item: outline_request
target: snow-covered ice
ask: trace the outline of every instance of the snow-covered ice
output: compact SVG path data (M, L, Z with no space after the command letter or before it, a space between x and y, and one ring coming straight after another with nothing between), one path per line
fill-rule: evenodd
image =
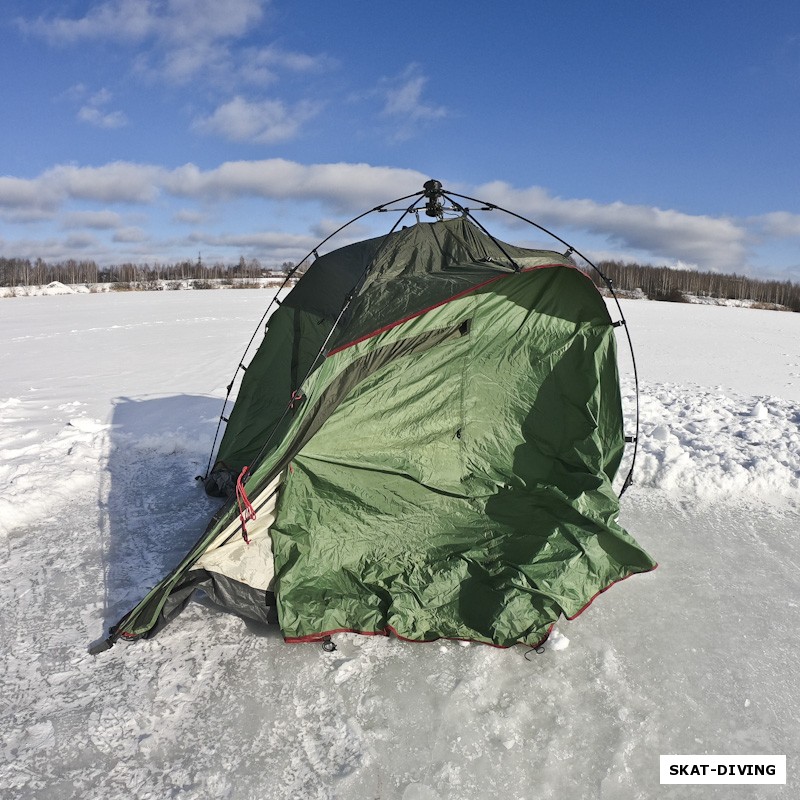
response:
M450 798L747 798L796 797L800 788L800 634L800 314L623 300L641 377L641 439L636 482L623 499L621 520L660 564L659 569L617 585L574 622L562 621L542 654L449 642L421 645L376 637L338 636L332 655L315 645L285 645L279 634L197 602L159 636L90 657L85 650L186 552L217 505L195 486L194 476L203 472L228 381L269 297L268 291L64 294L0 299L0 795L4 798ZM658 786L658 756L673 753L787 754L787 786ZM631 426L633 386L623 352L624 398Z

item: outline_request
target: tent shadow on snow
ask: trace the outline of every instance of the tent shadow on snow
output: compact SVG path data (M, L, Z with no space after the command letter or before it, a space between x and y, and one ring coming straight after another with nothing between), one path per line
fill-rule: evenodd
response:
M121 614L141 597L142 587L153 586L180 561L189 547L199 538L221 501L207 497L195 476L203 472L221 407L220 398L194 395L177 395L165 397L123 398L116 399L112 420L110 448L107 470L107 514L106 574L104 608L104 629L116 622ZM215 606L203 596L198 599L211 610ZM262 627L247 623L254 633L264 633Z

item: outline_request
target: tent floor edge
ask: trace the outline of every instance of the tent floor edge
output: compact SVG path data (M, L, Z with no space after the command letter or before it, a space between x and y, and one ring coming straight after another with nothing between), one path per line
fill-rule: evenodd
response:
M96 656L112 648L116 641L116 639L113 635L105 638L101 637L100 639L96 640L89 645L87 649L89 654L93 656Z

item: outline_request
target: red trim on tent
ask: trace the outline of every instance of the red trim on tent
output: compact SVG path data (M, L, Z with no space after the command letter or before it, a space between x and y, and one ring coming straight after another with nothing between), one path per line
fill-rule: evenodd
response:
M323 641L325 637L341 633L350 633L368 636L388 636L393 635L401 641L412 643L428 644L443 640L448 641L460 641L471 642L501 649L507 649L516 645L505 646L483 641L459 637L439 637L429 640L418 640L405 637L401 635L391 626L387 626L380 631L363 631L354 629L342 628L300 637L284 637L284 641L289 644L300 643L313 643ZM543 645L549 637L555 624L553 623L548 627L546 635L532 648L537 648ZM520 642L516 644L525 644Z
M523 273L547 268L564 267L572 269L578 269L562 263L554 263L525 268L517 272L501 274L466 289L440 302L416 312L347 343L329 351L328 357L389 330L408 321L484 287L499 280Z
M575 619L588 609L595 599L619 583L635 575L646 574L655 570L659 566L657 564L649 569L642 572L636 572L619 579L613 582L603 589L597 592L581 609L571 616L566 616L567 620L571 621Z
M392 626L388 626L378 631L366 631L348 628L340 628L298 637L284 637L284 641L289 644L321 642L326 637L341 633L350 633L368 636L388 636L393 635L404 642L429 644L443 639L447 641L462 641L473 642L501 649L507 649L512 646L505 646L483 641L457 637L440 637L430 640L419 640L402 637ZM655 570L659 566L656 564L652 569L630 574L613 582L598 592L577 612L571 616L564 615L568 621L574 620L590 607L595 599L619 583L635 575L646 574ZM549 627L546 634L541 641L531 647L535 649L542 646L548 639L556 623L554 622ZM521 642L516 644L525 644Z
M325 637L341 633L351 633L368 636L389 636L388 628L377 631L366 631L347 628L340 628L318 633L306 635L301 637L284 637L285 643L306 643L321 642Z

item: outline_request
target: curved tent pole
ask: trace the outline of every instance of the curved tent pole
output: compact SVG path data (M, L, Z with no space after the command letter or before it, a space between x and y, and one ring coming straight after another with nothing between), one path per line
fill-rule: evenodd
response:
M635 432L633 436L625 436L625 442L634 444L630 467L619 493L620 498L632 483L638 448L640 424L640 405L638 372L633 345L626 320L612 282L591 260L571 244L547 228L524 216L493 203L458 193L444 190L438 182L428 181L423 190L384 203L363 212L342 225L326 237L290 270L256 327L237 366L236 372L228 386L205 474L201 480L207 478L210 471L222 423L225 419L224 414L227 403L239 370L246 370L244 360L259 330L275 304L279 304L278 296L303 262L316 253L318 249L343 230L371 213L388 211L387 206L413 198L427 198L426 213L430 216L441 216L442 207L438 204L438 196L448 200L455 209L467 215L485 233L493 240L498 242L474 216L469 209L456 202L453 197L480 204L487 211L498 210L534 227L562 244L581 258L597 273L611 294L621 319L614 326L623 326L631 357L635 392ZM300 385L307 379L322 354L360 286L368 275L382 250L382 245L357 281L347 298L310 368ZM416 201L405 209L387 236L394 232L406 214L421 210ZM260 458L292 404L289 405L258 454ZM518 271L517 263L509 256L512 266Z
M290 269L256 326L240 358L233 376L226 388L226 393L212 444L204 476L197 476L197 480L206 480L210 473L213 459L222 423L227 421L225 413L230 395L237 377L240 370L247 371L244 361L257 334L275 305L280 305L279 297L280 293L287 285L295 273L305 261L313 255L316 256L318 249L349 226L372 213L387 211L386 206L416 197L420 197L423 193L417 192L382 204L359 214L342 225L322 240ZM403 214L407 213L412 209L408 209Z
M481 204L484 210L498 210L531 225L567 247L569 252L573 252L585 261L600 277L612 296L620 317L619 322L613 323L615 327L623 326L631 356L635 393L635 435L625 437L625 442L634 444L630 467L619 493L620 498L632 484L638 446L640 423L640 406L638 373L633 345L626 320L612 282L595 264L575 247L545 227L528 218L495 204L475 198L453 192L447 192L442 190L440 195L452 203L456 209L466 213L486 232L485 228L474 218L470 211L454 201L452 197L458 198Z
M386 245L391 234L395 232L402 221L407 215L419 210L415 202L401 212L400 216L384 238L371 260L364 269L352 287L318 352L312 361L305 375L292 392L292 398L257 454L252 463L257 465L281 424L293 406L300 393L300 389L314 370L318 361L325 353L328 344L356 294L374 266ZM425 193L421 192L392 201L370 211L385 210L385 206L414 197L419 198Z

